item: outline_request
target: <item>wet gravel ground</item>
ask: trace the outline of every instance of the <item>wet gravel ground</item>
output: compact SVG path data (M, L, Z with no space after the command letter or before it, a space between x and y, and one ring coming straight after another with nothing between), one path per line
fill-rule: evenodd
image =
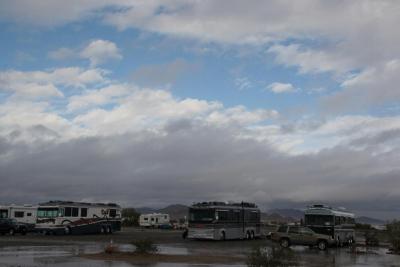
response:
M60 267L79 266L118 266L135 266L128 263L117 261L89 260L78 256L82 254L102 252L105 246L111 241L119 246L121 251L131 251L135 248L129 243L135 240L149 238L155 241L159 246L161 253L175 255L233 255L246 257L253 246L259 245L269 247L273 245L270 241L265 239L249 241L203 241L183 240L181 237L182 231L160 230L146 230L134 228L126 228L120 232L109 235L54 236L45 236L32 234L24 236L0 236L0 266L22 266L26 267L37 266L56 266ZM298 246L290 248L300 260L302 266L349 266L353 267L364 266L381 266L400 267L400 256L386 254L387 248L375 248L366 253L362 251L356 254L349 253L349 248L333 249L323 252L305 247ZM192 264L158 263L152 266L162 267L167 266L197 266ZM225 266L221 264L217 265L200 265L203 266ZM236 266L245 266L244 262Z

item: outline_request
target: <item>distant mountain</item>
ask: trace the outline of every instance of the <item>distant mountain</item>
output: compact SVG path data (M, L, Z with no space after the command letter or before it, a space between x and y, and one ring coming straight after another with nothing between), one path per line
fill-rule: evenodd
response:
M356 220L357 223L367 224L374 225L384 225L385 223L385 221L374 218L363 216L359 216L361 217L357 217Z
M298 221L304 218L304 212L300 210L294 209L273 209L266 212L269 214L277 214L285 218L290 218L296 221Z

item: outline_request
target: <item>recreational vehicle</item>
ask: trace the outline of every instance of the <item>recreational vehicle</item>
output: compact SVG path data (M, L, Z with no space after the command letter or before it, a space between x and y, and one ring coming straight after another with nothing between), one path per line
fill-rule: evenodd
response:
M111 203L89 203L65 201L52 201L39 204L37 211L36 231L46 234L78 234L101 233L108 234L121 229L121 208L119 205Z
M15 219L17 222L27 224L32 224L32 225L36 223L36 218L37 208L36 206L26 205L9 205L5 206L0 206L0 218L4 218Z
M185 236L192 239L209 239L214 240L237 239L253 239L261 236L260 225L260 211L256 205L252 203L247 203L243 202L239 203L211 202L200 202L192 205L189 209L189 221L187 233Z
M161 227L166 225L170 225L170 218L169 214L153 213L149 214L144 214L140 215L139 220L139 225L142 227Z
M354 232L355 223L354 214L343 210L334 209L330 207L323 205L310 205L305 211L305 215L304 222L306 226L310 228L317 233L331 236L336 242L340 246L346 244L352 243L355 238L355 230Z

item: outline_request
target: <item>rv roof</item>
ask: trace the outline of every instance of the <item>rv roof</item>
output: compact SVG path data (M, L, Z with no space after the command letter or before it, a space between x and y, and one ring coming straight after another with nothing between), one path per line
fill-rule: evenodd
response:
M38 204L41 206L47 206L62 205L66 205L83 206L95 206L114 207L119 208L121 207L117 204L113 203L93 203L83 202L65 201L56 200L54 201L50 201Z
M219 206L229 206L240 207L253 208L257 208L257 206L255 203L241 202L236 203L224 202L210 201L212 202L203 202L195 203L191 206L196 207L200 207Z

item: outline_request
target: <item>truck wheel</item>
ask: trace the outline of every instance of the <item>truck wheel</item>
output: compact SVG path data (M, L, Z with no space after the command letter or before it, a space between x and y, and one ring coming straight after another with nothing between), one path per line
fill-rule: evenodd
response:
M12 228L10 228L8 232L9 234L9 235L13 236L15 234L15 230Z
M280 243L281 247L286 248L288 248L290 245L290 241L286 238L284 238L280 240Z
M319 250L323 251L327 249L327 242L325 240L322 240L318 241L317 245Z
M251 236L249 231L247 231L246 234L246 239L249 240L251 239Z

